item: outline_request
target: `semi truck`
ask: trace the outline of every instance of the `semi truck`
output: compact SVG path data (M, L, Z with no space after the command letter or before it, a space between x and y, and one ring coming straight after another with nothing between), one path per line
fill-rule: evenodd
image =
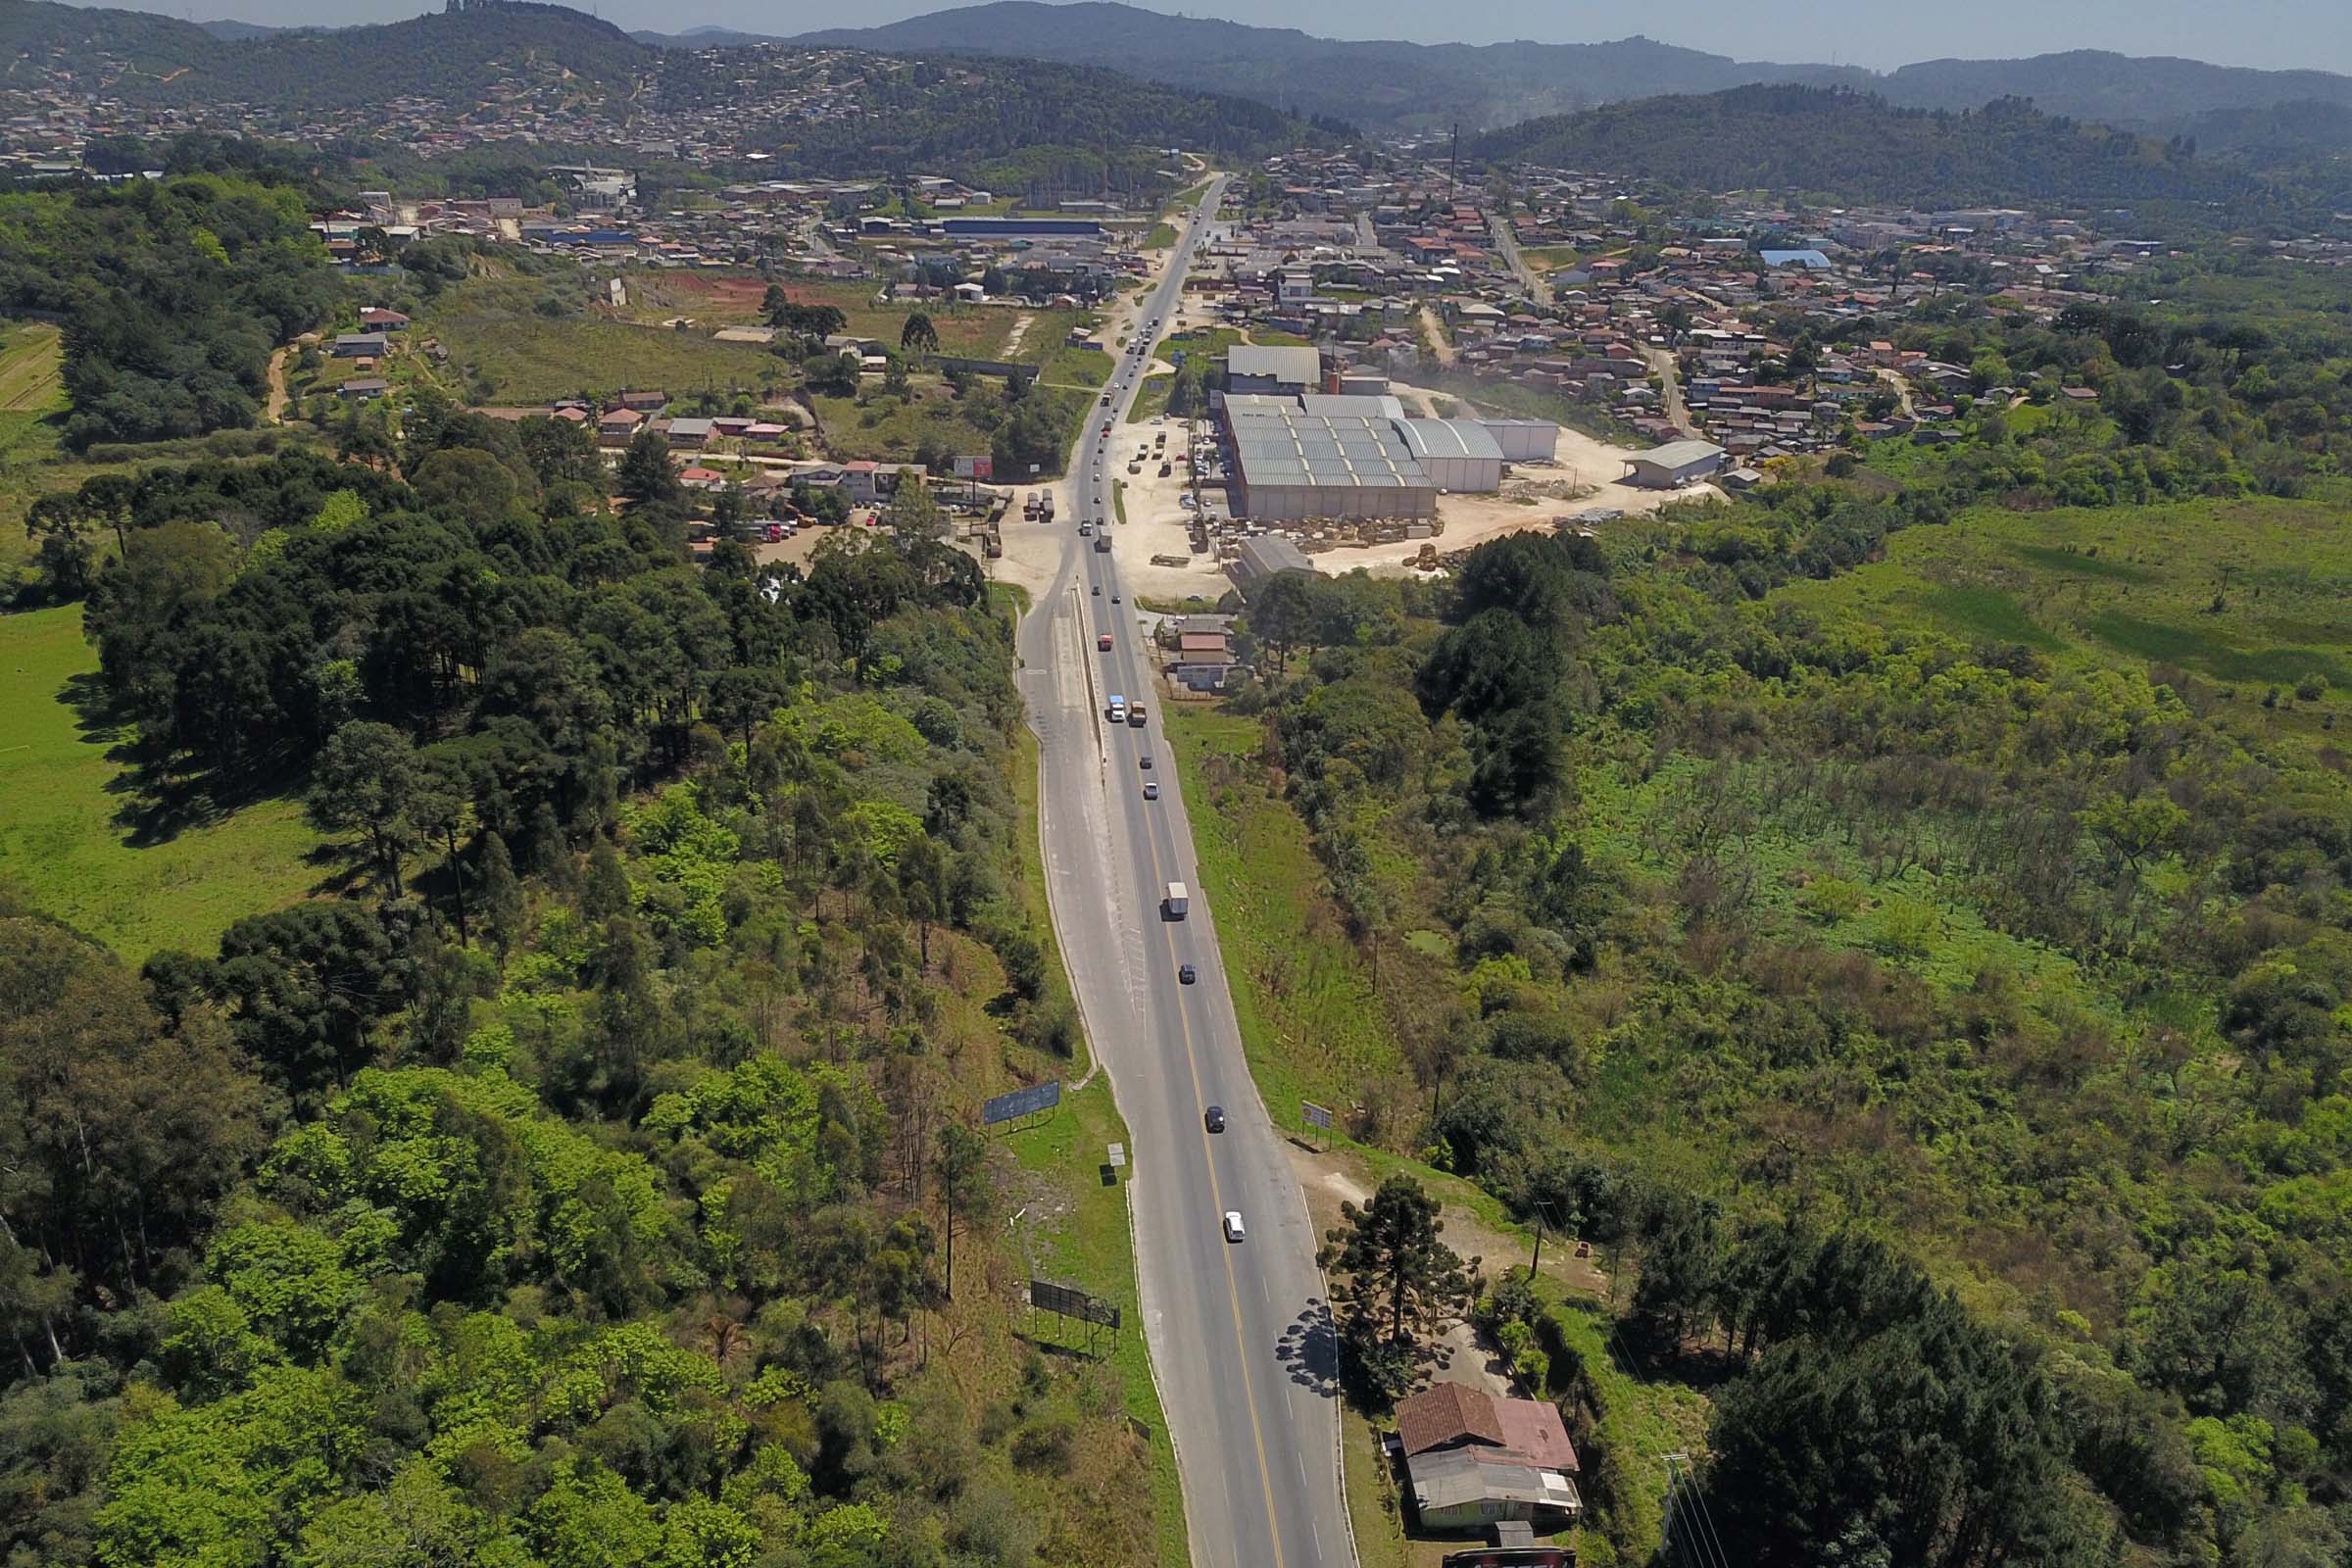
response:
M1147 722L1147 713L1146 705L1139 701L1129 705L1127 719L1128 724L1132 727L1144 727Z
M1127 719L1127 707L1125 698L1119 694L1114 693L1109 696L1106 707L1107 717L1112 724L1125 724Z
M1181 920L1186 917L1189 906L1189 892L1184 882L1172 881L1166 884L1162 904L1163 912L1168 919Z

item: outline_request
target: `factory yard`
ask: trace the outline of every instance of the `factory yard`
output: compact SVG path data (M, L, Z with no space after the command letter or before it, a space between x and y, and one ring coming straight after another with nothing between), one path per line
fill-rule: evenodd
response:
M1357 523L1323 523L1326 539L1318 539L1310 524L1271 530L1291 536L1324 574L1340 574L1361 567L1383 575L1409 572L1426 543L1446 555L1518 531L1547 531L1565 519L1596 508L1638 515L1678 500L1718 497L1715 487L1700 484L1677 491L1645 489L1617 482L1625 450L1563 427L1554 464L1516 464L1498 495L1444 495L1438 503L1440 528L1429 537L1360 545ZM1132 477L1119 468L1126 523L1110 525L1123 575L1141 597L1177 600L1196 595L1212 603L1234 585L1227 570L1240 531L1221 536L1212 522L1212 545L1222 537L1229 554L1192 552L1189 514L1180 498L1188 492L1187 467L1177 463L1163 479L1156 457ZM1075 521L1066 495L1054 524L1007 520L999 577L1038 593L1050 581L1067 530ZM1126 460L1166 432L1170 457L1182 450L1187 421L1165 417L1120 426L1117 456ZM1228 527L1223 484L1208 483L1201 490L1212 514ZM1342 528L1349 543L1326 542Z

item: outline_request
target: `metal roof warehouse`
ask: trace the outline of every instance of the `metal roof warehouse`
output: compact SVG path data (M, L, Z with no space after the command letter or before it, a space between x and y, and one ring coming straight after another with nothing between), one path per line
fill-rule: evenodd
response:
M1227 396L1226 413L1239 495L1236 514L1268 521L1328 517L1428 518L1435 515L1439 485L1421 466L1391 420L1379 416L1308 415L1287 399Z

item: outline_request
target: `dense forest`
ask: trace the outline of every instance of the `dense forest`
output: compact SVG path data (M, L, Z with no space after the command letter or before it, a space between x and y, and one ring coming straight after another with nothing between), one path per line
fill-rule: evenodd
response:
M0 193L0 312L46 314L64 321L66 385L74 407L66 437L76 448L97 441L149 441L251 425L264 403L268 361L275 345L323 321L340 294L297 191L236 175L193 174L160 181L48 192Z
M314 454L149 470L113 505L122 543L89 591L105 703L135 730L141 790L299 788L337 855L331 894L236 922L214 952L158 954L136 971L65 927L0 903L0 1314L9 1330L0 1400L0 1554L12 1562L174 1565L476 1562L553 1568L848 1568L869 1564L1133 1563L1151 1555L1148 1463L1108 1368L1082 1356L1046 1362L1008 1333L1021 1260L1004 1226L1008 1157L974 1132L979 1098L1054 1069L1075 1034L1018 895L1010 628L969 559L918 538L845 534L802 576L723 545L708 571L685 564L682 499L658 442L623 468L618 515L580 431L450 414L415 423L391 461L346 465Z
M1944 506L1990 498L2016 508L2099 507L2247 493L2294 497L2341 471L2352 450L2352 325L2335 307L2347 291L2329 287L2301 315L2287 308L2290 270L2260 260L2233 260L2218 270L2203 261L2159 269L2141 287L2214 295L2213 304L2177 299L2167 307L2084 304L2070 307L2044 322L1995 317L1974 301L1949 311L1932 305L1887 333L1903 347L1969 369L1973 392L1957 393L1956 440L1927 447L1893 442L1863 463L1929 478ZM1777 562L1728 544L1717 556L1752 584L1815 570L1818 556ZM1790 322L1789 341L1809 352L1818 346L1806 327ZM2268 297L2259 309L2219 305L2230 295ZM1857 466L1850 454L1831 461L1841 475ZM2065 396L2066 387L2092 393L2090 401ZM1850 553L1833 559L1841 566L1861 558ZM1853 542L1866 556L1876 537Z
M1476 1179L1526 1219L1591 1242L1633 1285L1617 1298L1633 1354L1712 1389L1706 1496L1737 1558L1775 1564L2333 1564L2352 1538L2352 1258L2338 1187L2352 1038L2352 811L2328 678L2283 676L2260 704L2198 669L2227 659L2229 615L2307 583L2324 606L2337 561L2222 539L2210 657L2185 636L2098 660L1999 603L1982 572L1890 590L1976 616L1973 638L1834 608L1828 588L1919 530L1962 533L2050 503L2070 470L2124 485L2091 505L2258 490L2230 442L2291 454L2293 483L2331 483L2328 419L2299 438L2248 376L2335 408L2341 364L2247 343L2244 373L2217 371L2212 339L2091 313L2044 343L2056 355L2100 359L2126 385L2112 407L1928 460L1791 480L1740 505L1684 508L1591 538L1519 538L1482 547L1443 585L1285 577L1259 590L1245 618L1262 685L1226 705L1262 727L1202 761L1213 809L1296 811L1322 865L1330 914L1369 971L1390 1064L1359 1071L1354 1132ZM2024 546L2020 568L2144 594L2178 567L2139 557L2124 521L2117 558ZM1532 1300L1493 1309L1553 1354L1543 1375L1576 1418L1599 1396ZM2146 485L2177 458L2195 477ZM2340 611L2314 649L2341 649Z
M1660 98L1519 123L1478 138L1472 148L1483 159L1609 172L1702 190L1774 189L1819 192L1846 200L1936 205L2036 201L2159 201L2247 203L2263 193L2244 172L2197 160L2176 145L2041 114L2022 100L2003 99L1967 113L1903 110L1868 94L1796 86L1751 86L1706 96Z

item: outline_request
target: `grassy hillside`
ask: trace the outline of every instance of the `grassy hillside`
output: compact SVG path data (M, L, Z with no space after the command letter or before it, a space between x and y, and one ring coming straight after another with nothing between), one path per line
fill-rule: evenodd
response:
M2335 703L2294 700L2296 685L2318 676L2332 692L2352 688L2352 544L2343 530L2341 500L2216 500L2166 506L2017 514L1984 508L1946 527L1906 530L1891 539L1886 559L1831 581L1794 584L1780 597L1812 612L1894 630L1917 628L1984 644L2016 644L2077 667L2139 664L2163 680L2187 676L2241 721L2314 739L2333 731Z

